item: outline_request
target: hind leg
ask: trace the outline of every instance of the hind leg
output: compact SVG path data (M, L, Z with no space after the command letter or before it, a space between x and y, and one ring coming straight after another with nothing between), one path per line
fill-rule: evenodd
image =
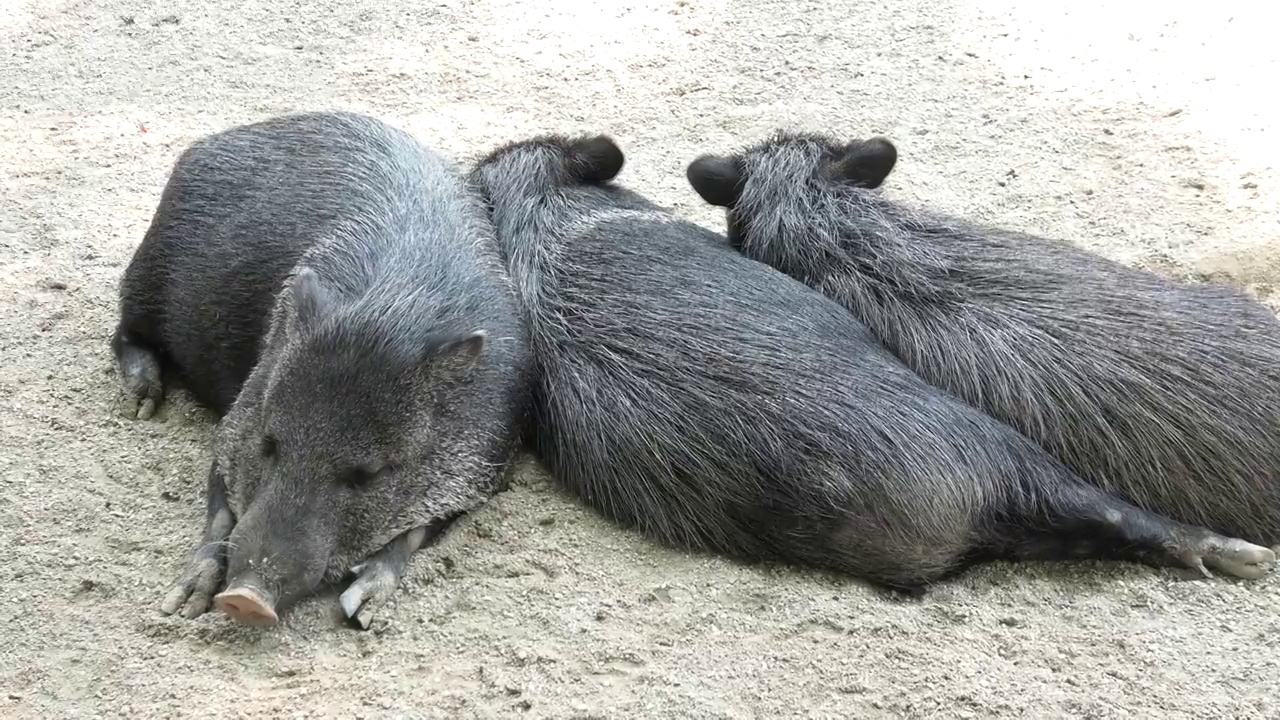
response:
M1128 560L1159 566L1182 566L1198 570L1210 578L1210 569L1245 579L1257 579L1267 574L1277 557L1272 550L1237 539L1222 536L1204 528L1187 525L1141 509L1082 482L1065 482L1017 499L995 517L990 529L991 548L999 556L1019 560L1085 558Z
M164 397L160 360L153 349L126 331L123 321L113 336L112 347L121 379L124 402L123 412L127 415L142 420L150 419Z

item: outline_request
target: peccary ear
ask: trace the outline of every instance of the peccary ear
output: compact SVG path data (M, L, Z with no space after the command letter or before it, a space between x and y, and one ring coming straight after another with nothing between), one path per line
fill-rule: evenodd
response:
M710 155L704 155L691 162L686 171L686 176L693 189L709 204L720 207L730 207L737 202L741 192L741 173L736 162L732 159Z
M460 377L465 375L475 366L482 354L487 340L487 333L481 330L445 338L434 344L431 354L432 364L437 371L442 371Z
M881 185L895 166L897 157L896 147L886 138L877 136L864 141L856 141L850 144L846 152L837 165L836 172L839 176L862 187L873 189Z
M619 174L625 162L624 154L617 144L608 136L600 135L577 140L573 144L573 150L570 164L573 175L580 181L590 183L602 183L613 179Z
M322 318L328 309L329 301L327 293L315 271L309 267L302 267L294 275L290 283L290 288L294 319L299 327L311 327Z

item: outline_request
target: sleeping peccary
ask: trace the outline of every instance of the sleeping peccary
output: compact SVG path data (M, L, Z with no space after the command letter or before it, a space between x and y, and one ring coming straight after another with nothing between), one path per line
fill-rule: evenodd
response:
M928 381L1021 431L1089 482L1144 509L1224 534L1266 544L1280 543L1280 324L1271 312L1235 289L1178 282L1109 260L1065 242L983 227L950 217L905 207L876 191L897 162L896 148L883 137L846 144L820 135L781 133L730 157L704 155L688 166L688 180L705 201L727 208L729 241L747 256L774 267L841 303L903 362Z
M535 449L560 483L610 519L670 545L832 568L912 593L977 559L1103 557L1214 568L1242 577L1259 577L1273 558L1271 551L1143 511L1083 482L1040 448L1010 428L924 382L883 348L837 304L783 274L743 257L715 235L612 183L625 159L609 138L544 136L502 147L481 160L472 175L485 198L529 327L535 374L532 405Z
M526 401L528 348L514 296L483 208L454 168L406 134L369 117L343 112L316 112L284 116L230 129L201 139L180 155L150 227L122 281L121 320L112 343L128 400L146 418L163 396L162 376L175 378L220 416L209 479L206 536L188 567L163 602L162 611L196 617L213 603L240 622L274 624L279 609L350 572L358 575L340 599L345 614L367 628L371 606L393 593L410 555L455 517L479 505L498 489L518 438L517 423Z

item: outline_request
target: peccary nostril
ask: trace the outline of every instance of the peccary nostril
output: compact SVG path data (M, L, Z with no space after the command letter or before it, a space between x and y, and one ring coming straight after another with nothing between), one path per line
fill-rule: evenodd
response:
M270 626L278 623L278 617L274 609L274 598L263 590L242 583L215 596L214 601L219 610L238 622L248 625Z

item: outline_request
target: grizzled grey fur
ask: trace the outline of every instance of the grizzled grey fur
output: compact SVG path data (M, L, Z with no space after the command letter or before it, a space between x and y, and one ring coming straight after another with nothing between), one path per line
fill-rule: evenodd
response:
M683 220L611 182L623 165L623 153L609 138L544 136L502 147L481 160L472 176L485 196L530 328L536 375L534 394L536 449L560 483L606 516L669 545L834 568L894 587L916 591L975 560L990 558L1120 557L1219 569L1248 578L1260 575L1271 551L1148 514L1087 485L1033 443L1006 426L924 382L883 348L837 304L770 268L742 257L715 234Z
M315 112L284 116L227 130L196 141L177 161L150 228L122 282L121 320L113 342L128 399L148 415L163 396L162 376L175 378L220 415L209 485L209 528L203 545L163 606L170 613L186 605L188 618L202 613L224 577L233 588L245 577L276 604L287 605L327 581L333 582L384 547L342 601L349 615L392 591L409 553L452 518L479 505L498 489L516 441L517 420L526 403L528 348L517 305L483 208L451 165L403 132L366 116L342 112Z
M884 137L845 143L818 134L782 133L729 157L703 156L689 165L688 179L704 200L727 208L730 241L746 255L778 269L841 303L906 364L930 382L1020 430L1092 483L1143 508L1253 542L1280 544L1280 324L1269 310L1232 288L1181 283L1109 260L1065 242L979 226L939 214L909 208L875 191L895 165L897 150Z

